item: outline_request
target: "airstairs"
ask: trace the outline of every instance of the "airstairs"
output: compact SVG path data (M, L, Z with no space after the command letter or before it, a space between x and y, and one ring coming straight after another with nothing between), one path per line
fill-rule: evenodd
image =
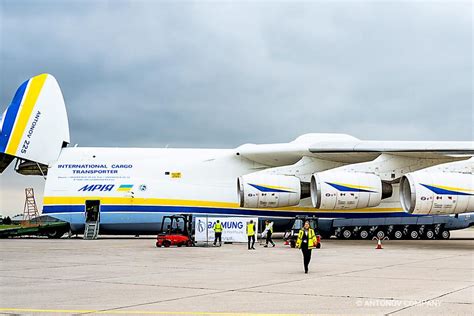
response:
M88 240L90 240L97 239L99 231L99 222L97 221L93 222L86 222L85 224L85 228L84 232L83 239Z

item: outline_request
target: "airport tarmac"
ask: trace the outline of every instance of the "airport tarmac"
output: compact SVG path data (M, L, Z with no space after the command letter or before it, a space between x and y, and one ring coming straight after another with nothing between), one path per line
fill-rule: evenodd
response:
M470 315L474 315L474 229L452 232L452 240L385 241L382 250L376 250L374 241L323 240L322 249L314 250L309 275L303 273L301 251L287 247L279 239L275 248L256 247L256 251L248 251L246 245L240 244L225 245L220 248L205 247L157 249L152 238L116 238L106 237L99 240L87 241L80 239L18 239L0 240L1 260L0 314L101 314L154 315L317 314Z

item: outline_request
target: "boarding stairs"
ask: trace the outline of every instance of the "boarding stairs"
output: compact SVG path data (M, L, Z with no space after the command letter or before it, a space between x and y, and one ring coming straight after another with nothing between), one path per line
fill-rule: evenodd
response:
M85 224L85 228L83 238L85 240L92 240L97 239L99 231L99 222L97 221L93 221L95 222L86 222Z

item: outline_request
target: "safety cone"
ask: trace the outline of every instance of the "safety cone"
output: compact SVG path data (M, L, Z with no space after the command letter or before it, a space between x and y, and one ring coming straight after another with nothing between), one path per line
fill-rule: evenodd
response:
M381 240L380 239L376 239L378 240L376 249L383 249Z

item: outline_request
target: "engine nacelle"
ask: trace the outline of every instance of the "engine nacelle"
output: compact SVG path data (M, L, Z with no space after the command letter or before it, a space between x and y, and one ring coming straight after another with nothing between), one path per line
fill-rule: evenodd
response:
M474 211L474 175L461 173L447 172L434 172L420 171L407 174L401 178L400 187L400 201L403 208L406 212L413 214L456 214Z
M311 196L313 207L320 209L334 210L337 209L357 209L376 206L380 204L382 199L382 188L384 188L384 195L391 196L392 185L384 183L384 187L379 176L373 174L365 173L328 171L314 174L311 179Z
M302 185L297 177L293 176L277 175L246 175L238 178L238 193L240 206L248 208L273 208L298 205L301 199Z

